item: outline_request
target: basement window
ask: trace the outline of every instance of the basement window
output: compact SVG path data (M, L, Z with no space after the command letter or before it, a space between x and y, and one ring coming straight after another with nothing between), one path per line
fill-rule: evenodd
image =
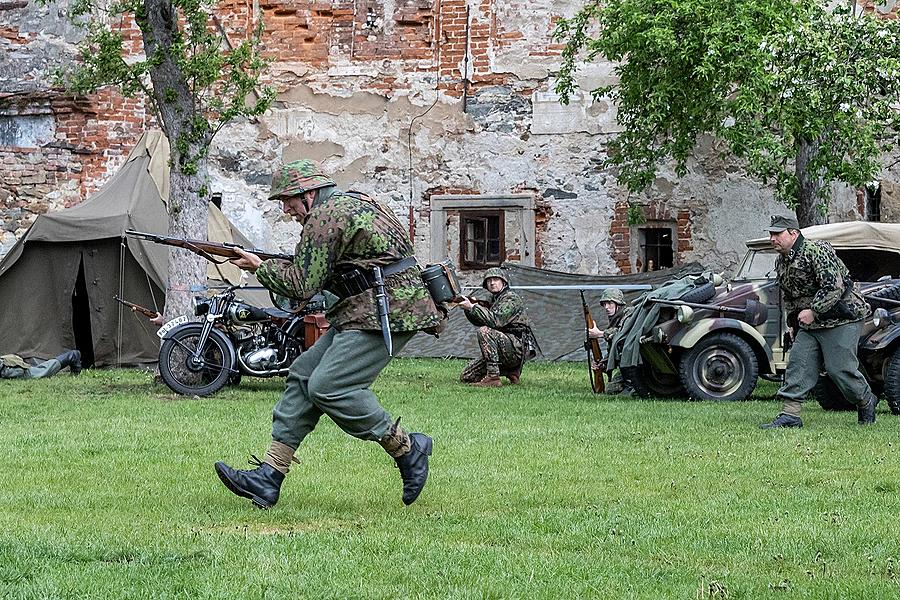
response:
M504 239L504 214L502 210L496 211L460 211L460 266L465 269L483 269L495 266L500 266L506 254Z

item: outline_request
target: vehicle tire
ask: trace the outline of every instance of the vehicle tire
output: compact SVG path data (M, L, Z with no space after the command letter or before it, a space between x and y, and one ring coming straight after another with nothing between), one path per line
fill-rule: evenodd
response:
M666 398L685 396L685 391L678 376L659 372L647 363L638 366L622 369L623 377L632 388L636 396L647 398L651 397Z
M812 392L812 396L816 400L823 410L830 411L856 411L856 406L848 401L827 374L820 376Z
M879 302L880 298L891 300L900 301L900 284L895 285L887 286L874 292L868 293L867 292L865 300L869 303L873 310L880 307L890 310L898 308L897 304L885 302Z
M897 347L886 361L884 380L884 396L893 415L900 415L900 347Z
M695 303L703 303L715 296L716 292L715 287L712 282L709 282L689 291L676 300Z
M227 384L232 376L232 370L235 360L233 346L226 336L217 330L211 330L203 350L201 364L192 365L192 355L201 336L202 324L192 323L176 328L166 336L160 348L159 363L160 376L168 387L180 395L205 396L215 393Z
M701 340L684 354L679 366L680 379L690 397L699 400L738 401L747 399L757 384L758 364L754 351L746 341L734 333L720 332L709 335Z

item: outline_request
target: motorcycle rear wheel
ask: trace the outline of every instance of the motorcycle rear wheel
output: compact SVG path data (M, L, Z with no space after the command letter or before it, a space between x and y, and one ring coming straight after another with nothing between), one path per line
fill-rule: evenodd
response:
M193 355L201 336L202 324L193 323L174 329L164 340L160 348L159 363L160 376L168 387L178 394L193 396L205 396L215 393L227 384L233 375L232 370L235 362L233 346L226 336L217 330L211 330L201 354L201 362L194 364Z

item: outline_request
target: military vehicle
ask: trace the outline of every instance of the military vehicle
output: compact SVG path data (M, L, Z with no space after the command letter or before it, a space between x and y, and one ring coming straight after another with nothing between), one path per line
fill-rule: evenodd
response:
M733 278L728 282L718 279L700 286L678 300L660 302L659 319L641 338L640 350L643 364L626 373L640 395L685 396L700 400L743 400L749 397L759 377L780 382L786 367L790 346L780 292L775 277L775 252L768 238L747 241L748 250ZM806 238L829 241L847 266L875 311L864 326L859 345L860 363L874 390L885 395L892 410L900 414L900 224L852 222L809 227L801 230ZM823 408L834 410L853 409L827 377L823 376L814 393Z

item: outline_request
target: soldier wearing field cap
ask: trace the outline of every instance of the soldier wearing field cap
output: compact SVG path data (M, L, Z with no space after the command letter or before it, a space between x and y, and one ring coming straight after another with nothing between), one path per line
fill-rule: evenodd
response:
M595 339L603 338L609 346L614 337L621 327L623 323L633 311L632 307L628 307L623 292L617 288L606 288L600 296L600 302L608 317L608 326L602 331L596 324L588 332L588 336ZM620 370L616 369L605 388L605 393L613 395L633 395L633 390L625 381Z
M859 424L874 423L877 398L859 369L857 346L863 322L870 310L851 278L847 268L827 241L804 239L795 216L774 215L767 230L774 248L779 254L776 263L776 273L788 316L787 321L794 340L782 386L777 393L783 404L781 411L771 423L762 424L763 428L802 427L801 404L818 380L821 371L825 370L847 400L857 405Z
M282 203L282 211L304 225L292 262L274 259L263 261L254 254L238 251L243 257L232 262L254 273L265 288L304 303L325 289L339 299L325 311L331 328L295 360L288 372L284 394L273 410L272 440L263 460L253 470L236 470L219 461L214 468L227 489L265 509L277 503L283 482L299 446L325 414L352 437L378 442L397 464L403 483L402 501L408 505L417 499L426 482L433 439L422 433L409 433L383 408L369 387L391 359L418 331L436 331L446 317L435 304L422 281L408 234L391 210L366 194L340 191L333 180L312 160L298 160L282 166L274 175L269 198Z

